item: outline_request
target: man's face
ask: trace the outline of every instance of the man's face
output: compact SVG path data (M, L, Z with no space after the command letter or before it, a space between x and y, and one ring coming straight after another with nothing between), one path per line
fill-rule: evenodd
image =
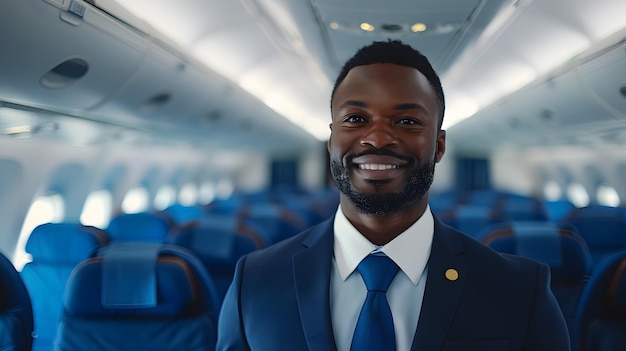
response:
M373 64L352 68L333 96L331 136L328 142L332 176L338 188L354 205L361 213L386 215L427 200L424 196L432 183L435 163L439 161L445 152L445 132L438 130L440 109L435 93L424 75L414 68L390 64Z

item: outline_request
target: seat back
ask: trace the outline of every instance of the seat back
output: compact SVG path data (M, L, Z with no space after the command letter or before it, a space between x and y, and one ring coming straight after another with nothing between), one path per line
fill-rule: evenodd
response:
M270 245L288 238L298 233L302 229L295 223L298 221L293 219L288 211L275 204L269 203L256 203L247 207L246 211L242 215L245 224L253 226L256 225L261 227L265 230L264 238L267 244Z
M105 232L94 227L83 226L79 223L46 223L36 227L30 235L26 245L26 250L32 257L32 261L26 264L20 274L30 294L34 316L35 338L32 350L52 350L61 313L63 296L67 280L71 272L76 265L94 255L100 247L105 246L108 240Z
M170 217L176 224L181 225L198 219L202 217L204 213L202 207L196 205L192 205L188 206L177 203L169 206L163 210L164 214Z
M456 207L453 213L451 221L448 222L458 230L475 238L487 227L497 222L493 216L493 211L490 206L469 204L471 205L461 205Z
M496 210L497 216L504 220L513 221L543 221L548 219L541 204L537 199L530 197L509 195L509 196L504 197Z
M99 255L78 265L69 279L64 302L63 318L59 327L58 350L67 351L89 350L98 351L119 350L160 350L164 351L185 350L204 351L214 350L217 332L218 297L210 277L192 252L172 245L161 245L153 243L120 243L110 245L100 251Z
M581 235L588 245L591 252L593 264L594 266L606 257L616 251L626 247L626 211L622 208L617 208L595 205L582 208L578 208L570 212L562 221L575 227L577 232Z
M518 255L530 258L546 264L551 268L551 288L560 306L569 328L573 331L576 313L582 293L589 279L591 268L591 258L589 249L583 239L579 235L569 228L559 228L555 223L547 221L524 221L507 223L493 229L481 239L484 244L499 252Z
M170 228L170 223L163 217L152 213L142 212L143 213L125 214L121 214L114 217L110 222L106 230L108 234L113 242L143 242L164 243L168 236Z
M587 287L581 299L576 321L580 336L580 349L584 351L603 351L626 350L626 250L622 250L608 257L595 269Z
M233 230L230 230L208 227L197 226L184 229L176 235L173 241L174 244L187 248L194 252L202 262L211 275L216 285L221 302L233 278L236 264L239 258L244 255L257 249L256 245L252 239L246 236L239 234Z
M4 255L0 253L0 350L15 351L30 351L32 346L33 321L33 317L30 298L23 282L12 264Z
M560 221L570 212L576 208L570 201L566 200L557 200L553 201L543 200L542 205L548 219L556 222Z

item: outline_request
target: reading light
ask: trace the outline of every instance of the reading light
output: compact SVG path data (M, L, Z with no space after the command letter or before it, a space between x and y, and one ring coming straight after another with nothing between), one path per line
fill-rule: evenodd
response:
M331 22L329 25L329 27L334 30L335 30L339 29L340 25L336 22Z
M411 31L416 33L418 32L422 32L426 31L427 27L424 23L415 23L410 27Z
M374 26L371 24L364 22L360 24L360 29L364 30L362 31L373 32L375 30L375 26Z
M2 134L9 135L22 135L31 133L33 129L30 125L20 125L22 126L17 126L5 128L2 130Z

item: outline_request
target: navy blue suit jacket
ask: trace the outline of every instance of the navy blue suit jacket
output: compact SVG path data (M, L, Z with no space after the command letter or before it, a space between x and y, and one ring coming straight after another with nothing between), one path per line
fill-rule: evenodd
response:
M420 316L412 350L428 351L439 350L488 351L503 350L554 351L569 350L568 331L559 307L549 288L550 272L546 266L524 258L499 254L435 219L435 228L431 255L428 262L428 276ZM225 299L220 316L217 350L271 350L335 350L329 303L330 276L333 262L333 218L326 221L291 238L261 251L253 252L239 261L234 279ZM459 272L459 278L453 281L446 278L445 271L451 268Z

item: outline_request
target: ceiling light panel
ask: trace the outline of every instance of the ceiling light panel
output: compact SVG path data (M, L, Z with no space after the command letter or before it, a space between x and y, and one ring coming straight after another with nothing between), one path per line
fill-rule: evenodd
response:
M320 22L326 24L325 29L330 42L329 48L339 67L361 47L376 40L399 39L415 47L424 53L438 70L443 68L448 54L454 52L454 48L458 43L455 39L461 30L469 29L471 25L464 26L471 16L482 9L478 4L485 3L502 3L496 0L484 1L447 0L437 1L432 0L416 2L412 0L375 1L347 0L339 2L331 0L310 0L318 13Z
M459 59L454 67L442 76L443 88L450 87L458 91L466 91L477 102L479 111L497 101L539 79L548 79L550 75L569 66L580 55L587 55L609 36L626 28L626 2L609 0L589 1L552 0L550 1L525 1L519 6L510 5L503 10L496 20ZM513 77L510 82L505 82L505 77ZM454 104L455 100L449 99L448 104Z

